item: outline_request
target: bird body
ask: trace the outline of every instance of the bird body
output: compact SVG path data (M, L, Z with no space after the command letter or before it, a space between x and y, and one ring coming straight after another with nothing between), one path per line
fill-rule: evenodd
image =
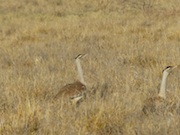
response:
M145 114L150 113L155 113L153 112L160 113L161 113L165 111L166 107L170 104L166 99L166 88L167 78L170 72L176 68L178 67L176 66L170 66L166 67L163 71L163 74L161 83L160 90L158 94L158 96L154 97L152 97L144 101L144 105L142 110Z
M84 95L81 93L84 93L86 90L86 86L80 82L78 81L75 82L70 84L67 84L63 87L61 89L56 95L54 98L55 99L57 99L62 96L65 97L69 97L71 99Z
M73 82L75 83L67 84L63 87L61 89L54 97L54 100L56 100L60 98L67 98L71 100L72 102L76 103L82 99L85 94L86 90L86 82L84 81L83 72L80 62L80 58L84 57L85 56L87 55L85 54L79 54L75 59L75 60L77 67L78 74L79 78L79 81Z
M158 96L157 97L153 97L148 99L144 101L143 112L146 114L156 112L157 113L158 112L162 112L162 110L166 105L166 100L165 99Z

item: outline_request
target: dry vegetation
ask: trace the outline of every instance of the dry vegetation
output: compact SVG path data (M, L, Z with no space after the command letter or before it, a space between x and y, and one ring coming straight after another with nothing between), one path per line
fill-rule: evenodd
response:
M179 0L113 0L115 1L105 0L92 1L88 0L70 0L21 0L17 1L11 0L1 1L0 8L0 73L0 134L13 135L28 134L47 135L136 135L171 135L176 135L180 134L180 114L179 110L180 106L180 88L179 84L180 80L180 70L178 69L168 77L168 92L167 100L172 103L176 103L175 109L171 112L153 113L147 116L142 113L142 108L144 100L157 94L161 77L161 71L165 66L179 64L180 58L180 4ZM53 102L51 99L58 91L63 86L67 83L74 82L77 78L74 57L80 53L89 53L88 57L81 62L85 72L85 78L88 85L88 91L87 98L77 108L69 104L64 105L63 102Z

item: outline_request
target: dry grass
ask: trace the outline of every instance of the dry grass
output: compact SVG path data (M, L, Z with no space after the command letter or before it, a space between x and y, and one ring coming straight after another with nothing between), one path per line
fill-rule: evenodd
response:
M180 134L180 114L179 109L180 105L179 82L179 69L169 76L168 91L168 101L177 104L172 114L168 113L152 114L148 116L143 115L142 108L145 99L157 95L158 90L161 77L161 71L165 66L179 64L180 48L179 44L180 40L180 2L177 0L167 1L169 0L139 0L138 2L134 0L114 0L113 2L108 0L91 1L89 0L72 1L62 0L34 0L28 1L22 0L18 1L8 0L1 2L0 9L0 39L1 43L0 50L0 116L0 134L17 134L60 135L111 135L132 135L151 134L166 135L171 134L176 135ZM75 81L77 77L74 61L74 57L80 53L89 53L88 57L82 62L85 73L85 79L88 84L88 91L87 98L77 107L61 102L52 102L51 99L63 85Z

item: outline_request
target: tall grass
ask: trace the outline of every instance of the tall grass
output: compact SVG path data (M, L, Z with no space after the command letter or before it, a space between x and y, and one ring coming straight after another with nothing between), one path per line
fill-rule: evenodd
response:
M139 134L160 134L164 135L171 134L177 135L180 134L179 91L179 69L175 70L168 78L167 93L167 100L176 103L176 108L173 113L163 114L158 115L154 114L147 116L142 113L142 109L145 99L157 95L161 78L163 68L169 65L174 65L179 64L180 48L179 44L180 38L180 9L178 0L166 1L168 0L151 1L117 0L113 1L103 0L96 1L84 0L77 1L73 0L70 1L60 0L17 1L9 0L7 1L2 1L0 7L0 39L1 43L0 48L0 125L0 134L52 134L71 135L75 134L90 135L107 135L111 134L115 135L122 134L128 135ZM74 61L74 57L81 52L90 54L82 61L86 83L88 88L87 98L77 107L61 102L53 102L52 98L65 84L73 82L77 79L76 69Z

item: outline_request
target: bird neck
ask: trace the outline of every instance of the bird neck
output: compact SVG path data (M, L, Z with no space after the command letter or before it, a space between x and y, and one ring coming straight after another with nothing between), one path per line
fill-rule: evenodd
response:
M158 96L163 98L166 99L166 85L168 74L167 72L163 72L162 80L161 83L160 90Z
M77 57L76 62L78 73L78 77L79 75L80 81L81 83L86 84L86 83L83 76L83 72L80 62L80 61Z

